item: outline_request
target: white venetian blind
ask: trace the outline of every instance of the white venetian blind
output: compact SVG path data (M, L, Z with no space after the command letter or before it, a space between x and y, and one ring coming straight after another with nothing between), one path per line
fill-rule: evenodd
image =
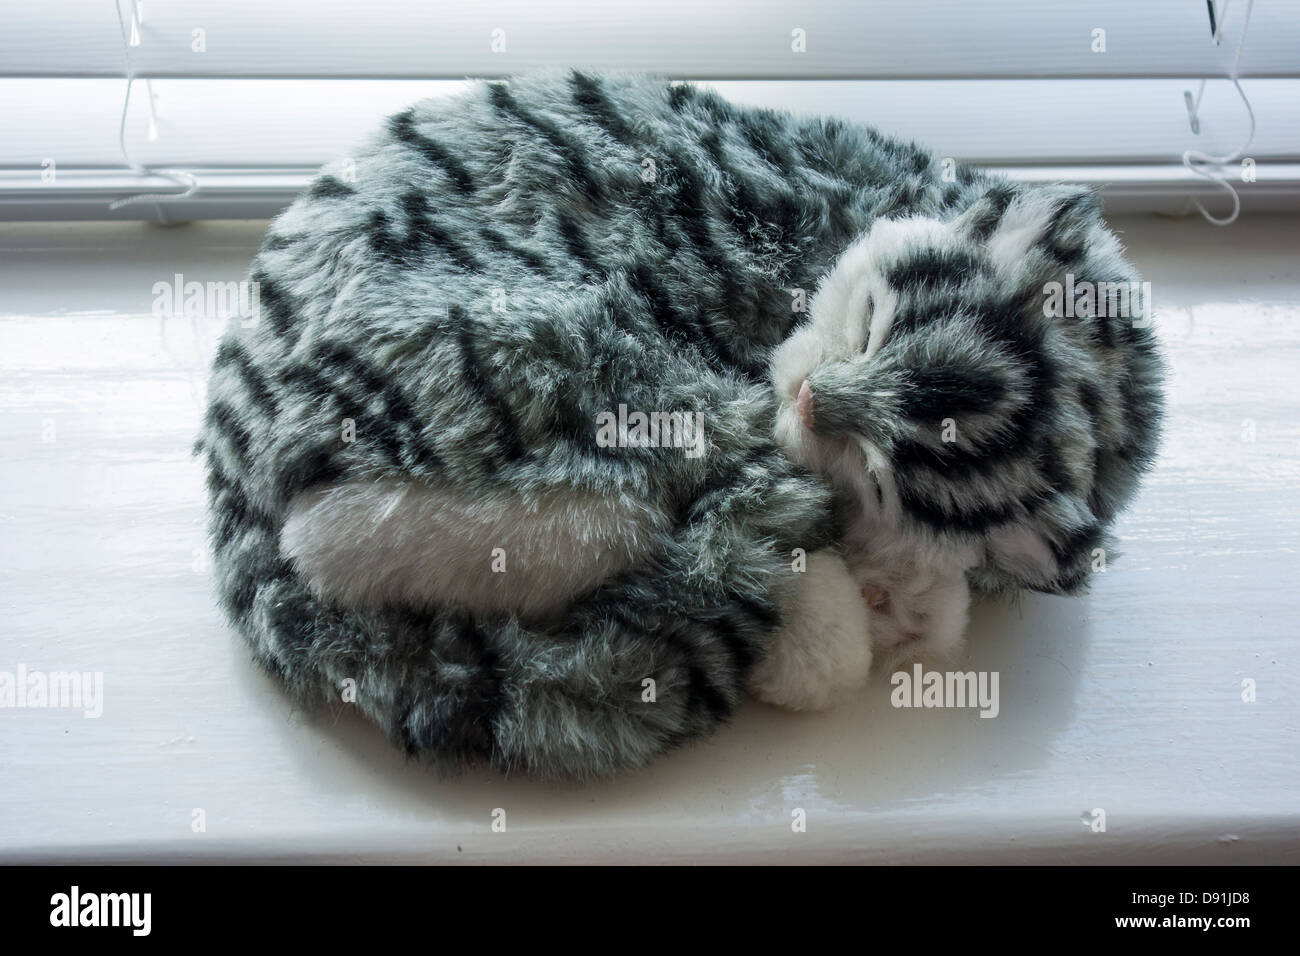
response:
M735 101L843 116L925 143L944 155L1001 169L1021 178L1075 180L1103 185L1113 206L1179 209L1195 194L1218 211L1232 208L1226 189L1183 166L1184 150L1230 156L1250 139L1251 116L1228 75L1235 69L1257 121L1248 151L1222 168L1247 207L1286 205L1300 197L1300 2L1182 0L985 0L815 0L811 2L662 0L623 4L599 0L451 0L336 4L239 0L50 0L8 3L0 36L0 218L235 218L271 215L289 201L321 164L346 153L388 113L420 97L446 94L470 77L499 76L541 67L644 70L711 84ZM113 201L141 193L171 196L109 209ZM1255 182L1241 182L1239 158L1249 158ZM1199 97L1194 129L1185 99ZM1250 10L1249 32L1237 60L1238 41ZM1211 8L1220 29L1219 43L1211 36Z

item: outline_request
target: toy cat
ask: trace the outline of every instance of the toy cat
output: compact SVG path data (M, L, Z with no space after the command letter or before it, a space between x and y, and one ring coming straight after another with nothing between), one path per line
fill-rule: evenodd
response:
M406 750L450 765L485 760L502 769L579 778L637 766L729 718L745 690L795 710L824 707L862 688L871 666L959 647L971 588L1075 592L1085 586L1095 552L1153 456L1161 410L1161 365L1146 316L1116 316L1103 298L1075 319L1045 308L1045 286L1065 278L1127 284L1135 277L1086 189L1018 186L958 165L948 177L936 156L859 125L734 106L711 92L650 77L567 72L476 84L451 99L424 101L393 117L361 153L325 172L272 226L250 272L261 293L257 326L228 332L215 357L204 434L218 585L224 607L260 662L308 699L355 688L355 703Z

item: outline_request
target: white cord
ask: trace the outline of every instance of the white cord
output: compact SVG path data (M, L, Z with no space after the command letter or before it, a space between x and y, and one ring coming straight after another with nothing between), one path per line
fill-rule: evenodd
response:
M1194 174L1218 184L1225 188L1232 197L1233 209L1229 217L1222 219L1212 216L1195 196L1190 197L1190 201L1206 220L1215 225L1223 226L1230 225L1238 218L1241 206L1240 198L1234 186L1225 177L1223 167L1228 163L1234 163L1241 159L1253 141L1256 130L1255 114L1238 78L1238 66L1253 6L1254 0L1247 0L1245 16L1233 62L1228 76L1244 103L1250 120L1250 132L1244 144L1238 149L1224 156L1215 156L1191 149L1184 151L1182 159L1185 167ZM1203 78L1195 102L1188 105L1194 132L1198 130L1197 113L1206 82ZM1219 43L1230 0L1227 0L1219 17L1213 39L1215 43Z
M1197 93L1194 100L1189 91L1184 92L1191 128L1194 134L1199 135L1200 131L1199 118L1199 110L1207 82L1206 78L1202 78L1199 84ZM1226 18L1232 0L1224 0L1224 6L1220 15L1215 7L1215 0L1207 0L1213 30L1212 35L1212 41L1216 46L1221 44L1222 25Z
M110 211L141 202L155 202L162 199L184 199L194 194L198 188L197 178L189 172L167 169L153 169L132 160L126 146L125 131L134 77L134 71L130 54L130 38L122 13L120 0L114 0L123 43L125 66L126 86L119 127L119 145L123 161L129 168L143 176L157 176L170 179L187 188L181 193L149 193L133 195L111 202L108 207ZM133 18L132 28L137 30L137 24ZM159 208L159 219L165 218Z

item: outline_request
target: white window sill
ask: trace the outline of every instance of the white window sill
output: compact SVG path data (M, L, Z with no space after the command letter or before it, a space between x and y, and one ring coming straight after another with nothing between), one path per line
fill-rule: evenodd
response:
M0 669L103 671L105 707L98 720L67 710L0 710L0 862L109 860L388 861L1296 862L1300 857L1300 694L1300 599L1296 547L1300 534L1300 270L1295 255L1298 217L1250 216L1222 231L1193 218L1116 220L1152 291L1171 368L1168 426L1159 466L1119 529L1124 549L1085 600L1027 596L1017 606L983 605L974 614L968 668L1001 672L1001 714L989 721L968 710L893 710L885 678L859 701L827 715L797 716L749 703L730 727L639 772L588 786L557 786L480 771L449 780L405 759L354 713L297 714L220 618L199 556L205 549L201 464L188 454L202 409L202 380L217 324L151 316L155 281L240 279L265 224L212 222L168 230L141 224L0 225L0 437L0 579L4 581ZM1256 680L1258 701L1242 702L1242 679ZM791 832L792 811L806 810L807 833ZM507 811L507 832L492 832L494 808ZM1106 833L1091 831L1093 809L1106 811ZM205 812L206 832L192 832L194 809Z

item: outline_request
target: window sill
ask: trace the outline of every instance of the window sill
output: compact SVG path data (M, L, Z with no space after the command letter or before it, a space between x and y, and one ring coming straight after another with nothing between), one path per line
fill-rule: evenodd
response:
M1300 468L1300 271L1293 252L1300 217L1250 216L1222 231L1195 219L1132 218L1115 221L1153 292L1170 367L1169 422L1159 465L1119 528L1123 551L1083 600L1028 595L1016 605L986 604L975 610L967 668L1000 672L1001 714L983 721L974 710L894 710L883 678L861 700L826 715L792 715L749 702L730 727L637 773L587 786L558 786L477 771L449 780L406 760L371 726L349 712L294 713L273 682L259 673L214 606L206 564L201 464L190 456L216 324L151 315L155 281L240 279L265 224L210 222L169 230L137 224L0 225L0 359L5 455L0 466L5 625L0 637L0 669L103 671L104 714L91 720L72 710L12 710L0 715L6 770L0 789L0 862L140 861L595 862L1296 862L1300 857L1300 766L1294 758L1300 725L1296 483ZM1256 681L1257 702L1242 702L1242 679ZM506 810L506 833L492 831L493 809ZM806 811L807 833L791 832L795 810ZM1090 827L1096 808L1106 811L1106 832Z

